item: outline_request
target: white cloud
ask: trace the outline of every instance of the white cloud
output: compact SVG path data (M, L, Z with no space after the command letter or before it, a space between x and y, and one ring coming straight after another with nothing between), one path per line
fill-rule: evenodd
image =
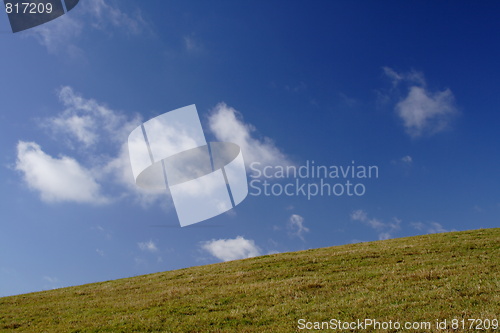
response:
M156 252L158 251L158 249L155 243L151 240L150 240L146 242L141 242L137 243L138 247L143 251Z
M397 159L391 160L391 164L395 166L407 176L409 175L412 169L414 160L412 156L408 155L402 157Z
M292 214L289 219L287 226L288 229L290 233L290 235L295 236L299 238L304 241L304 233L310 232L309 228L305 227L304 224L304 218L301 216L296 214Z
M421 222L413 222L409 224L414 228L418 230L424 230L425 226L425 224Z
M389 67L383 67L384 74L389 77L392 81L394 87L395 87L404 81L411 83L420 85L425 86L426 82L423 73L414 70L404 73L399 73Z
M430 228L428 230L429 233L440 233L446 232L450 231L446 229L439 223L435 222L431 222L430 224Z
M115 27L123 28L128 32L135 34L140 33L145 26L145 22L139 12L136 13L135 17L131 17L119 9L116 2L112 1L113 5L109 5L109 1L101 0L89 0L83 8L84 11L90 13L91 21L91 25L95 28L101 30L108 29L110 24Z
M105 185L119 185L113 189L121 192L113 197L130 197L137 203L146 208L168 195L165 191L150 192L136 186L131 169L127 144L127 139L130 132L142 122L140 116L136 114L129 116L114 110L93 99L86 99L77 93L70 87L66 86L61 88L58 92L59 99L65 109L54 117L39 120L42 127L50 131L54 139L65 144L78 152L78 159L66 155L60 158L56 158L44 153L37 143L21 141L18 147L18 160L15 168L22 172L25 179L30 187L40 192L44 201L71 201L83 203L99 203L112 202L100 194L100 188ZM50 175L57 180L49 180L46 175ZM65 180L58 175L60 171ZM63 181L67 184L62 185Z
M420 231L424 231L427 233L441 233L445 232L456 231L453 229L449 230L444 228L440 223L434 222L425 223L419 222L413 222L409 224L414 228Z
M262 166L271 165L275 166L280 165L284 166L292 164L287 156L276 147L272 140L266 137L258 139L252 135L256 130L253 125L244 123L240 113L236 110L228 106L224 103L219 103L213 110L209 118L209 128L219 141L223 141L232 142L238 144L241 148L246 167L253 162L260 162Z
M376 229L381 229L385 227L386 225L382 222L375 218L371 218L373 219L368 219L366 222L371 228Z
M401 158L402 163L403 162L407 164L412 164L413 160L411 156L408 155Z
M397 218L393 218L391 222L384 222L376 218L369 218L367 213L362 210L354 210L350 216L351 220L355 221L359 221L367 225L378 232L378 236L379 240L383 240L388 239L393 237L394 232L400 229L401 220Z
M448 128L458 112L455 106L455 99L451 89L446 89L442 91L430 91L427 87L426 81L424 75L420 72L412 71L404 73L399 73L388 67L383 67L384 73L392 80L393 88L397 88L399 84L404 83L408 86L408 95L397 103L395 107L396 114L400 117L407 132L411 137L415 138L423 136L430 136L440 132Z
M135 184L131 168L127 144L125 141L118 150L118 155L105 161L99 171L101 178L107 177L110 181L123 187L125 191L121 196L131 197L134 202L145 208L149 207L154 204L160 202L165 205L167 201L164 200L169 193L164 190L145 190L139 187Z
M361 210L356 210L352 212L350 217L351 217L352 220L357 221L366 221L367 219L367 214L365 211Z
M80 165L78 161L66 156L55 158L43 152L40 146L33 142L29 142L19 141L17 148L17 159L15 169L22 172L25 183L32 189L38 192L42 200L48 202L57 202L70 201L82 203L89 203L100 204L108 202L108 199L100 193L100 186L92 175L91 171Z
M384 74L391 79L392 79L393 83L394 87L395 86L403 79L401 75L392 69L388 67L383 67Z
M407 132L412 137L419 137L425 135L432 135L442 131L448 127L450 122L456 114L457 110L454 106L454 97L451 90L447 89L443 91L432 93L421 87L412 86L407 97L396 105L396 111L400 118L402 119Z
M391 233L387 232L383 232L379 233L379 240L386 240L391 238L392 237Z
M225 261L235 260L253 257L261 255L261 249L257 246L253 240L248 240L239 235L235 239L222 239L216 240L214 239L210 241L204 242L201 244L201 248L220 260Z
M75 19L74 15L64 15L51 21L31 29L27 30L26 36L31 36L38 40L38 42L46 48L48 52L53 54L63 50L71 55L75 55L75 52L79 53L82 51L71 42L82 33L84 24L81 20Z
M130 116L114 110L96 100L83 97L67 85L58 90L59 99L64 108L60 113L52 117L39 120L41 126L49 131L54 139L77 151L77 158L62 154L58 157L54 157L44 152L38 143L21 141L18 147L18 160L15 168L22 172L26 183L33 189L39 192L43 201L70 201L84 203L102 203L111 202L111 197L116 198L131 197L138 203L146 207L158 202L168 194L165 190L154 192L143 190L135 185L131 170L127 144L127 138L130 132L142 122L140 115ZM237 111L220 103L209 117L210 127L219 140L240 143L247 165L253 161L258 160L264 165L289 165L287 157L276 148L270 139L265 138L261 140L252 137L253 127L244 123L238 116ZM113 187L113 195L108 190L108 197L102 195L101 187L107 185L120 185ZM116 191L121 188L123 191L117 195Z
M55 134L62 134L67 136L68 140L74 140L82 144L86 147L92 146L103 140L118 142L124 142L131 130L140 124L140 116L135 116L132 120L120 113L112 110L104 105L92 99L86 99L74 92L72 88L68 86L64 86L58 90L59 99L65 107L65 110L56 116L42 121L41 125L49 129Z
M51 124L53 129L68 133L74 135L79 141L88 146L95 144L97 140L97 136L96 132L93 128L95 125L92 118L88 116L67 115L64 117L55 118L51 120Z

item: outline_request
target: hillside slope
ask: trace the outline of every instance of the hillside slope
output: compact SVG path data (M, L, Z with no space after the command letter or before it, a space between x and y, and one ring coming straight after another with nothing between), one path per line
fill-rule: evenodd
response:
M311 331L301 328L332 319L350 322L369 318L388 325L391 319L393 329L374 330L384 332L452 332L452 323L458 323L458 332L477 332L479 327L469 328L469 324L480 325L479 321L467 321L471 319L483 319L482 325L491 329L500 317L500 228L412 237L279 254L110 281L29 294L0 298L0 330L8 332L136 332L280 332ZM396 320L401 326L406 322L431 322L431 328L407 329L394 329ZM347 330L335 329L327 330L324 325L322 331L341 332L373 332L373 326ZM446 319L447 329L436 329L436 320L442 322Z

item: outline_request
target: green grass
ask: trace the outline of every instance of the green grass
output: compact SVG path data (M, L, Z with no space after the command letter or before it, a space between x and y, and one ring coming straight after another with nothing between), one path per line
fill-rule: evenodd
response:
M470 319L500 319L500 228L429 235L339 246L298 252L269 255L248 259L60 289L0 298L0 331L11 332L282 332L311 331L298 329L298 320L302 318L311 322L338 319L344 321L371 318L381 321L420 322L432 322L432 329L410 330L372 330L330 330L330 332L457 332L476 332L475 328L452 330L449 325L452 319ZM435 326L436 319L448 321L448 330L437 330Z

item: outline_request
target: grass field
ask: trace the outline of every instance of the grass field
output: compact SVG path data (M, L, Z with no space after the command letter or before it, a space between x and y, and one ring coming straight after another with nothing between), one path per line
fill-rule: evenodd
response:
M333 319L349 322L375 318L380 326L392 320L392 329L375 329L371 326L351 329L322 329L320 332L494 332L495 320L500 320L500 228L438 234L354 244L289 253L278 254L98 283L22 295L0 298L0 330L7 332L302 332L315 331L298 328ZM404 329L405 322L422 325L420 329ZM446 329L436 329L436 320L446 321ZM402 326L395 330L395 320ZM458 328L454 331L451 324L457 324ZM432 327L424 327L429 321Z

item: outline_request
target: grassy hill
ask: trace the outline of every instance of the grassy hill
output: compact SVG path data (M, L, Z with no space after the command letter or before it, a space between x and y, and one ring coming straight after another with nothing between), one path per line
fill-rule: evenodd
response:
M15 296L0 298L0 331L11 332L279 332L313 331L304 328L318 322L336 320L351 322L367 318L377 320L379 325L392 325L393 329L374 329L373 325L348 329L316 330L335 332L492 332L496 320L500 320L500 228L446 233L347 245L289 253L285 253L117 280ZM431 322L431 328L405 329L404 322ZM446 321L447 329L436 329L436 320ZM459 325L457 330L452 330L453 322ZM395 330L395 320L402 326ZM482 331L478 325L491 328Z

